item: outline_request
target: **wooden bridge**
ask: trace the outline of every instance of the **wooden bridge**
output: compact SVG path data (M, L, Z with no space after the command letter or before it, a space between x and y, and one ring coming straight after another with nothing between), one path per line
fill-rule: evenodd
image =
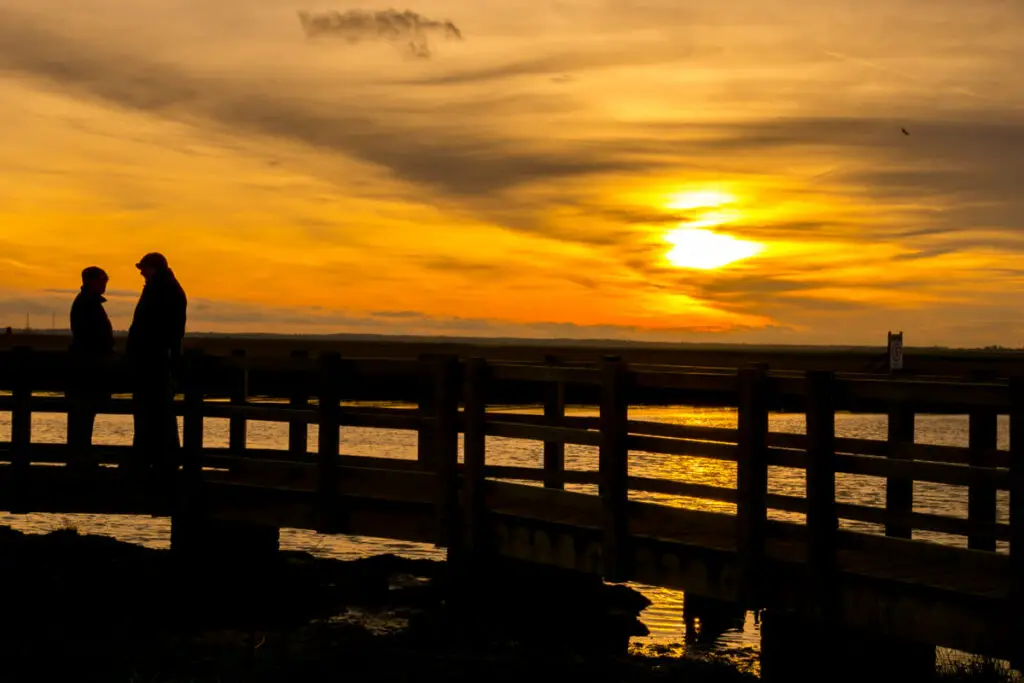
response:
M459 558L507 557L671 588L747 608L798 614L803 624L930 646L943 646L1007 659L1020 657L1024 623L1024 380L911 380L818 371L772 371L763 365L730 370L628 364L614 357L597 363L509 362L450 356L376 359L296 352L289 357L187 355L175 410L184 419L181 464L171 501L152 496L130 465L140 460L130 447L35 443L31 415L83 409L62 394L78 370L67 354L22 348L0 352L0 410L11 413L11 441L0 445L0 511L172 515L176 530L198 520L268 529L293 528L437 543ZM729 488L630 474L630 456L636 451L735 462L737 487ZM651 400L680 405L737 407L738 430L630 420L629 405ZM346 427L416 430L419 444L416 460L344 455ZM914 444L915 414L969 414L970 448ZM968 518L915 512L913 482L930 482L969 488ZM543 468L515 467L488 463L486 436L543 441ZM885 508L836 502L836 473L873 476L886 486ZM888 440L836 438L836 411L888 414ZM288 423L288 450L266 450L247 447L247 421ZM107 367L114 398L98 407L101 413L130 414L131 370L117 360ZM715 513L635 500L638 491L733 503L736 514ZM806 498L774 494L767 487L769 465L806 471ZM781 408L806 413L806 435L769 432L768 413ZM598 471L566 469L566 444L596 447ZM204 444L204 418L229 419L229 447L212 449ZM911 539L915 529L965 536L970 549ZM567 395L597 402L599 418L566 415ZM492 410L511 396L543 405L543 415ZM885 536L839 529L840 518L884 524ZM1010 451L996 449L997 416L1011 416ZM996 521L998 491L1010 491L1010 524ZM415 397L415 407L370 407L392 393L396 402ZM769 519L769 509L803 514L805 523ZM595 484L599 495L566 490L570 484ZM309 428L318 426L317 452L307 449Z

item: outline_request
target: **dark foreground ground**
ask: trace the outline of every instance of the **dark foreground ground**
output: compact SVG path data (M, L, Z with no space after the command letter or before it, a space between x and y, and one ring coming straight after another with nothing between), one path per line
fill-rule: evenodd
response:
M306 681L484 681L488 683L529 683L534 679L596 683L686 681L705 683L757 680L722 659L695 660L627 650L629 636L643 631L636 617L648 602L628 588L557 575L534 576L526 566L508 566L495 570L476 587L447 574L446 564L381 556L348 563L283 551L266 567L184 564L167 551L151 550L100 536L83 536L70 529L30 536L0 526L0 683L37 681L163 683ZM947 667L941 681L1006 681L1006 673L986 664L966 665L962 662ZM830 680L835 672L822 671L820 680Z
M0 681L123 681L130 682L351 680L356 682L453 680L521 683L539 675L551 680L624 681L752 681L725 663L626 653L627 638L643 628L635 618L647 601L630 589L560 577L545 576L543 592L523 567L507 567L473 590L453 589L444 564L383 556L353 562L319 559L303 553L282 553L270 567L184 565L168 553L63 529L44 536L26 535L0 526Z

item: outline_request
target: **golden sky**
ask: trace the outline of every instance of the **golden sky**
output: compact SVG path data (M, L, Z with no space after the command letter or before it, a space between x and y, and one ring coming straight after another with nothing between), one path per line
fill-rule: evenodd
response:
M110 312L117 327L125 327L142 282L132 266L145 251L164 251L190 296L191 331L355 332L791 343L884 343L886 330L904 329L909 344L1021 346L1024 329L1024 190L1024 4L1007 0L732 0L424 0L408 7L423 21L451 22L463 39L440 26L384 34L344 13L388 8L347 2L315 7L291 0L0 0L0 324L49 325L52 310L62 325L82 266L99 264L111 274ZM308 37L298 12L340 11L346 28Z

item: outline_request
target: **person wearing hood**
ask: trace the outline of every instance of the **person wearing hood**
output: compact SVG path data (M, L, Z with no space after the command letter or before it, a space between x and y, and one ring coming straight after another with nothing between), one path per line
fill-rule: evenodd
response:
M113 354L114 340L112 325L104 308L104 296L109 279L105 271L95 265L84 269L81 274L82 286L71 307L70 324L72 334L71 355L74 365L71 385L68 394L73 405L68 416L68 443L86 450L91 444L95 420L97 404L110 397L106 385L106 373L103 364Z
M146 282L135 309L128 336L126 351L135 371L134 408L134 446L141 451L143 457L155 470L172 469L177 465L174 455L180 446L177 422L172 410L174 391L173 375L180 358L186 323L187 297L164 256L158 253L148 253L136 265Z

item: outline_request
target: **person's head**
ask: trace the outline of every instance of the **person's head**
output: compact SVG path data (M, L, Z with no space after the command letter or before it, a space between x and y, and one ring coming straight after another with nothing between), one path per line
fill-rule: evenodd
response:
M83 287L89 291L101 295L105 293L108 281L108 275L104 270L96 266L91 266L84 269L81 274Z
M167 271L169 268L167 260L164 255L154 252L145 255L136 265L145 279L148 280L155 274Z

